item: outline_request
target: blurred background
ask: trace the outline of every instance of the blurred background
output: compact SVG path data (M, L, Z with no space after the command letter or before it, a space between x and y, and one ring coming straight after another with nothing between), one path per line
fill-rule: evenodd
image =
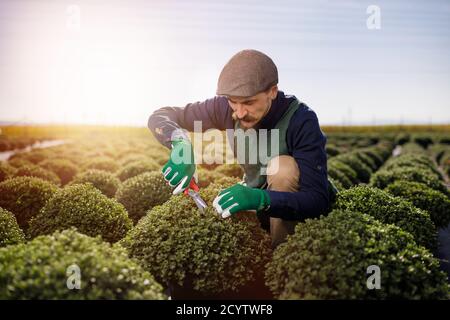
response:
M219 72L228 59L239 50L250 48L261 50L273 58L279 69L280 80L279 87L286 93L295 95L316 111L322 125L441 124L450 124L450 18L450 1L365 1L287 0L277 1L235 0L221 1L189 0L146 1L60 0L0 0L0 124L16 123L47 124L94 124L146 126L148 116L157 108L168 105L179 106L213 97Z

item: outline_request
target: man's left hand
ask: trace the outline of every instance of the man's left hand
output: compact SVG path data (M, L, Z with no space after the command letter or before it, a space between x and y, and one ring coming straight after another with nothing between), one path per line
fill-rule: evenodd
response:
M270 205L270 198L266 190L248 187L241 184L236 184L220 192L213 202L213 206L222 218L226 218L237 212L245 210L254 210L259 211L266 208Z

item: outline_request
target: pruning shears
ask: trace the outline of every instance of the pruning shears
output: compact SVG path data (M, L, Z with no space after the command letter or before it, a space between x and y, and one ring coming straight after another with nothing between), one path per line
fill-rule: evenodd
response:
M194 201L197 206L201 212L204 212L204 209L208 206L205 202L201 197L199 193L199 187L196 183L194 179L195 178L192 178L188 187L188 188L185 189L183 193L190 196Z

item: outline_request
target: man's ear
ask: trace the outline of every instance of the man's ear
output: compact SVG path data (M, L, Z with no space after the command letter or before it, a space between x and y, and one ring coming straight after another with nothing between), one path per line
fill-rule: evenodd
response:
M278 91L278 87L279 86L275 85L273 86L269 89L270 91L269 90L269 95L271 99L272 100L273 100L277 97Z

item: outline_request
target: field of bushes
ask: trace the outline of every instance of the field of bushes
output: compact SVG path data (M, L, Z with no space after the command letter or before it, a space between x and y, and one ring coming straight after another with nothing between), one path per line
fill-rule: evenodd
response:
M255 215L243 211L229 219L220 219L210 204L220 190L242 180L242 169L236 164L220 164L198 165L200 193L210 207L201 213L190 198L183 195L172 196L159 171L168 158L169 151L154 139L148 129L103 127L3 127L0 136L0 152L16 150L7 160L0 162L0 299L166 299L191 298L230 299L250 298L301 299L449 299L449 265L447 259L450 255L450 199L449 186L450 164L450 126L426 127L326 128L329 179L339 191L328 215L301 222L285 243L272 250L269 235L261 228ZM369 290L367 268L375 264L381 271L381 288ZM61 145L21 152L25 147L47 140L63 140ZM79 270L80 287L69 288L70 270Z

